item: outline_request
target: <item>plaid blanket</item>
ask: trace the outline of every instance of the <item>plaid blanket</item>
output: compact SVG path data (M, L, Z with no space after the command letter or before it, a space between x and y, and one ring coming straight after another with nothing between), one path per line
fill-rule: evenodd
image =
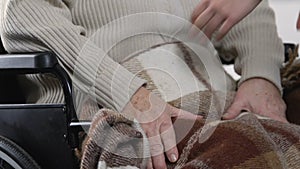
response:
M175 99L171 92L168 97L174 99L166 100L173 106L182 108L182 100L186 100L183 108L188 111L196 105L199 106L197 113L203 115L205 118L201 120L193 121L181 119L173 119L179 153L179 160L175 163L171 163L166 159L168 168L176 168L197 169L201 168L210 169L237 168L277 169L296 169L300 168L300 126L292 124L283 123L249 113L243 113L233 120L219 120L222 113L218 105L218 100L225 100L224 111L230 104L234 97L235 92L229 92L225 95L221 92L214 92L210 86L206 85L203 91L197 91ZM149 150L149 146L145 135L136 121L126 119L119 113L105 109L101 109L95 116L92 112L84 114L89 118L93 117L92 125L82 147L81 169L87 169L96 168L100 169L113 168L145 168L150 155ZM139 58L135 58L123 64L126 68L135 73L149 82L147 86L152 92L160 96L157 83L153 83L154 76L151 76L151 72L144 71L144 64L149 62L143 63L143 55ZM298 81L300 73L300 64L292 64L295 59L297 54L295 49L294 54L290 50L291 60L282 71L283 87L288 88L296 83L291 84L291 82ZM184 58L182 59L187 61L192 60L193 56L181 46ZM198 73L196 75L198 80L205 83L205 75ZM193 65L189 65L194 74L197 70L193 69ZM208 110L213 107L213 114ZM234 87L227 89L231 91ZM227 79L229 84L231 79Z
M296 125L283 123L268 119L259 117L249 113L243 113L237 119L226 121L216 121L206 124L204 129L205 120L199 120L195 122L179 119L173 119L176 124L174 128L177 135L181 135L182 132L187 132L184 126L188 126L193 123L192 127L183 139L177 137L179 153L180 155L179 160L175 163L167 162L169 168L185 168L189 169L210 168L222 169L229 168L242 168L281 169L292 168L296 169L300 167L300 127ZM119 114L110 110L103 109L95 115L86 143L84 145L84 152L81 164L81 169L102 168L144 168L149 156L147 144L142 132L135 122L130 121ZM210 135L205 133L210 133L209 128L214 128L214 132Z

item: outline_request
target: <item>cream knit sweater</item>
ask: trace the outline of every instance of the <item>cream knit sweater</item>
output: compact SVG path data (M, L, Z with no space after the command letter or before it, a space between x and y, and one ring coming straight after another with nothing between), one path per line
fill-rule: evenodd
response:
M133 74L120 65L125 58L135 52L145 50L152 46L166 41L161 35L152 34L138 35L114 44L115 40L123 36L123 24L116 26L105 25L110 22L123 16L146 12L158 12L176 15L189 21L192 11L200 0L1 0L0 9L0 31L3 43L8 52L21 52L52 51L57 54L61 63L72 77L74 84L80 91L94 95L98 103L106 107L120 111L137 89L145 83L143 79L135 78ZM240 83L250 78L261 77L272 82L281 90L279 70L283 61L283 49L282 42L278 36L275 24L274 14L267 1L264 0L254 11L232 29L222 41L214 44L226 50L236 48L238 56L235 62L235 70L242 75ZM38 97L40 102L62 102L63 98L58 83L48 76L30 76L29 79L39 86L38 93L34 93L35 101ZM153 27L144 27L139 24L138 29L145 29L145 31L152 31L160 26L167 29L172 29L172 25L153 25ZM101 36L88 41L99 29ZM107 57L100 52L104 46L107 50ZM112 49L108 45L114 45ZM131 27L136 28L136 24ZM150 21L144 20L145 23Z

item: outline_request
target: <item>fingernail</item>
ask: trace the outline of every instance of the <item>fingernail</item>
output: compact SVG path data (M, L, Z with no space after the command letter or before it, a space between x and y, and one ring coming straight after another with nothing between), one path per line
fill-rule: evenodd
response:
M221 117L226 118L228 117L228 113L224 113L226 114L222 114L224 115Z
M170 159L171 162L176 162L177 160L177 158L175 154L171 154Z

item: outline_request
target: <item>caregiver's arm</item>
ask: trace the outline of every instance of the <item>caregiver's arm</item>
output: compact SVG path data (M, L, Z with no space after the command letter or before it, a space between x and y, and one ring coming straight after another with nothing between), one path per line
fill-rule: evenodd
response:
M192 23L202 30L203 30L206 35L210 38L215 31L218 30L217 39L221 39L232 27L246 16L259 4L261 0L206 0L202 0L197 6L194 11L192 15Z
M264 0L258 5L256 9L231 29L231 30L224 38L221 42L223 47L226 49L236 48L238 56L235 61L235 71L241 75L241 78L236 97L232 105L224 116L225 119L231 119L235 117L245 110L281 121L286 121L285 114L285 104L281 97L281 89L280 69L284 60L284 51L282 42L277 33L277 29L275 23L274 11L269 6L267 0Z

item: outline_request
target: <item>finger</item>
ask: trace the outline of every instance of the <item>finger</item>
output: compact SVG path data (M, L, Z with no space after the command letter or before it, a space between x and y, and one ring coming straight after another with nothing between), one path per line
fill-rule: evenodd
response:
M165 158L164 154L159 154L161 155L153 156L152 157L152 165L153 165L155 169L166 169L167 167L165 162Z
M159 132L158 130L151 130L147 135L148 137L150 149L151 156L152 162L153 167L156 169L162 169L166 168L165 158L164 153L164 149Z
M203 29L205 25L209 22L210 19L214 17L215 14L216 13L209 9L206 9L204 12L199 15L193 24L197 26L199 29Z
M152 161L150 157L147 164L147 169L153 169Z
M207 45L208 41L209 41L207 37L203 32L203 31L199 29L196 25L192 25L188 32L187 38L189 38L187 39L191 41L189 42L200 43L198 44L204 46Z
M250 111L251 109L245 106L244 105L242 102L235 101L228 109L225 114L224 114L222 118L226 120L234 119L236 117L242 112L245 111Z
M176 117L180 119L194 120L198 120L203 118L202 116L191 113L181 109L177 109L177 108L171 106L171 117Z
M211 18L211 19L207 24L205 28L205 31L204 32L209 39L210 39L212 35L222 23L224 20L224 19L221 15L217 14L215 15L213 16L215 17Z
M234 24L234 21L230 20L231 19L226 19L220 28L218 32L217 38L215 39L220 40L230 31Z
M164 149L166 153L167 157L170 162L176 162L178 158L178 152L176 144L176 138L174 128L173 128L171 120L168 122L166 122L162 124L160 129L162 142L164 146Z
M209 1L206 1L204 0L202 1L197 5L192 14L191 20L193 24L194 23L198 16L208 7L209 3Z

